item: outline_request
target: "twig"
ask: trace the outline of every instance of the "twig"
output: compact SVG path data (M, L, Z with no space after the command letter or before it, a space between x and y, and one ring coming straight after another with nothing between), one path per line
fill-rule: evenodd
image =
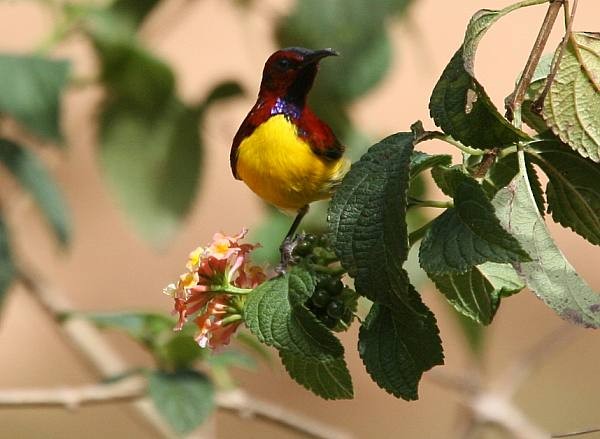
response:
M512 121L516 112L519 111L521 105L524 99L526 91L530 84L534 73L551 32L560 9L564 0L551 0L550 4L543 22L522 74L512 94L507 97L506 101L507 119Z
M0 407L25 408L54 407L61 407L72 410L84 406L137 400L145 394L145 386L140 379L129 379L112 384L104 384L86 385L75 387L63 387L43 389L0 389Z
M332 428L311 418L303 416L279 406L266 401L248 396L244 391L237 390L226 393L219 394L217 398L217 404L220 409L234 413L243 418L257 418L262 420L287 429L295 431L309 437L324 439L347 439L351 437L348 433Z
M551 438L559 438L572 437L585 435L593 433L600 432L600 428L591 428L593 429L589 429L572 432L559 434L552 434Z
M112 384L101 384L66 387L31 389L0 389L0 408L25 408L58 407L73 410L84 406L122 402L128 402L141 399L145 393L145 381L135 378L131 378ZM219 409L224 411L231 412L243 418L256 418L299 433L305 436L323 439L349 439L350 435L309 418L263 400L251 397L241 390L235 390L229 392L217 394L216 402Z
M544 87L539 97L532 103L532 110L538 114L541 114L544 102L558 71L559 66L565 51L567 44L571 37L573 23L577 7L578 0L573 0L573 7L569 16L569 7L568 0L564 0L564 6L566 21L566 31L556 56L553 62L551 71L547 77Z

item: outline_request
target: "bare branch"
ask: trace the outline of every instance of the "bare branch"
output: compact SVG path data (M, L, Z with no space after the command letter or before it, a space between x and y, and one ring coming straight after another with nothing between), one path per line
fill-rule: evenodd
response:
M534 73L544 49L564 0L550 0L550 4L537 37L522 74L513 93L506 99L507 118L512 121L516 112L519 110L524 98L526 91L530 84Z
M550 437L555 438L559 438L574 437L579 436L600 432L600 428L591 428L593 429L589 429L572 432L559 434L554 434Z
M291 411L285 408L260 399L254 398L239 390L217 395L217 404L219 409L235 413L243 418L256 418L302 434L310 437L322 439L349 439L351 435L310 418Z
M76 387L63 387L43 389L0 389L0 407L25 408L52 407L62 407L68 409L76 409L82 406L131 401L141 398L145 391L145 386L142 380L132 379L110 384L103 384L87 385Z

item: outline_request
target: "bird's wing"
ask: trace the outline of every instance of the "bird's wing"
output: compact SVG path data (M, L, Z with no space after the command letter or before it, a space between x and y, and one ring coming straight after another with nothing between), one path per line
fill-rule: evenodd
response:
M298 135L309 144L313 152L317 155L326 159L335 160L341 158L346 148L339 141L329 126L318 118L309 108L305 108L301 116L297 121Z

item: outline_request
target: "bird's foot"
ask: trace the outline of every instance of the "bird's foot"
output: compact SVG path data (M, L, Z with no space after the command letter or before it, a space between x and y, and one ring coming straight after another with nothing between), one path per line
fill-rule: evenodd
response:
M303 238L303 235L297 235L293 237L286 237L282 243L279 249L280 253L280 262L275 269L276 273L280 275L285 274L289 265L296 262L297 258L293 254L294 250L298 244Z

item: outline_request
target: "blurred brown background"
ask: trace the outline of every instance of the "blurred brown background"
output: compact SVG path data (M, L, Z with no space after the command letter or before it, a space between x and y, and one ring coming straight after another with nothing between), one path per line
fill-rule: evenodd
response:
M205 136L207 151L201 191L196 207L170 246L160 254L138 237L109 194L96 165L94 132L89 129L100 91L93 88L68 93L63 118L69 147L60 158L51 150L48 158L71 207L75 227L72 246L65 252L58 251L31 203L16 203L8 209L23 251L82 310L148 309L168 313L171 303L160 292L181 270L189 249L208 241L214 231L237 232L241 227L258 225L262 212L261 204L245 186L231 177L228 160L230 141L238 125L253 102L264 60L275 49L272 37L272 19L290 8L291 1L260 0L250 13L242 13L226 0L199 0L191 3L184 15L172 15L169 9L179 2L170 0L142 32L146 42L175 68L181 98L190 102L202 96L217 80L227 76L241 81L248 92L247 97L216 106L208 117ZM238 372L239 385L251 393L353 432L356 437L453 438L460 407L455 396L424 377L420 390L420 401L409 403L391 397L377 387L366 374L355 350L356 330L343 335L357 396L354 401L324 402L291 381L275 360L273 368L262 366L259 373ZM412 8L409 20L393 26L395 56L393 69L382 84L352 109L358 126L377 138L406 129L419 118L431 129L427 108L429 95L444 66L460 44L466 24L477 8L503 8L509 1L456 1L420 0ZM563 432L600 424L600 378L597 371L600 358L600 334L591 330L572 329L576 334L571 343L543 363L518 394L519 404L532 419L550 431ZM58 330L20 288L14 288L4 309L0 332L0 387L29 387L87 383L96 379L61 339ZM133 417L125 404L80 409L72 413L60 409L0 410L0 438L124 438L153 437L152 431ZM483 40L475 69L498 106L512 89L515 76L523 66L542 19L544 6L516 12L496 25ZM491 377L503 371L513 360L549 332L565 324L528 291L505 300L489 332L485 361L486 373ZM43 39L51 27L51 19L36 2L6 1L0 4L0 51L27 52ZM458 372L469 365L463 340L439 295L428 288L424 298L437 315L446 354L446 370ZM566 256L596 290L600 290L599 251L569 231L549 224ZM216 414L216 437L297 437L282 429L224 414ZM71 41L55 53L75 60L76 73L86 75L95 70L89 47L81 41ZM575 29L599 31L600 1L581 0ZM126 339L110 333L109 337L131 362L148 362L147 356ZM428 152L449 148L437 142L422 145ZM555 47L561 36L556 32L547 49ZM506 437L500 432L488 432L480 437ZM161 17L174 17L166 26ZM600 438L600 433L585 438Z

